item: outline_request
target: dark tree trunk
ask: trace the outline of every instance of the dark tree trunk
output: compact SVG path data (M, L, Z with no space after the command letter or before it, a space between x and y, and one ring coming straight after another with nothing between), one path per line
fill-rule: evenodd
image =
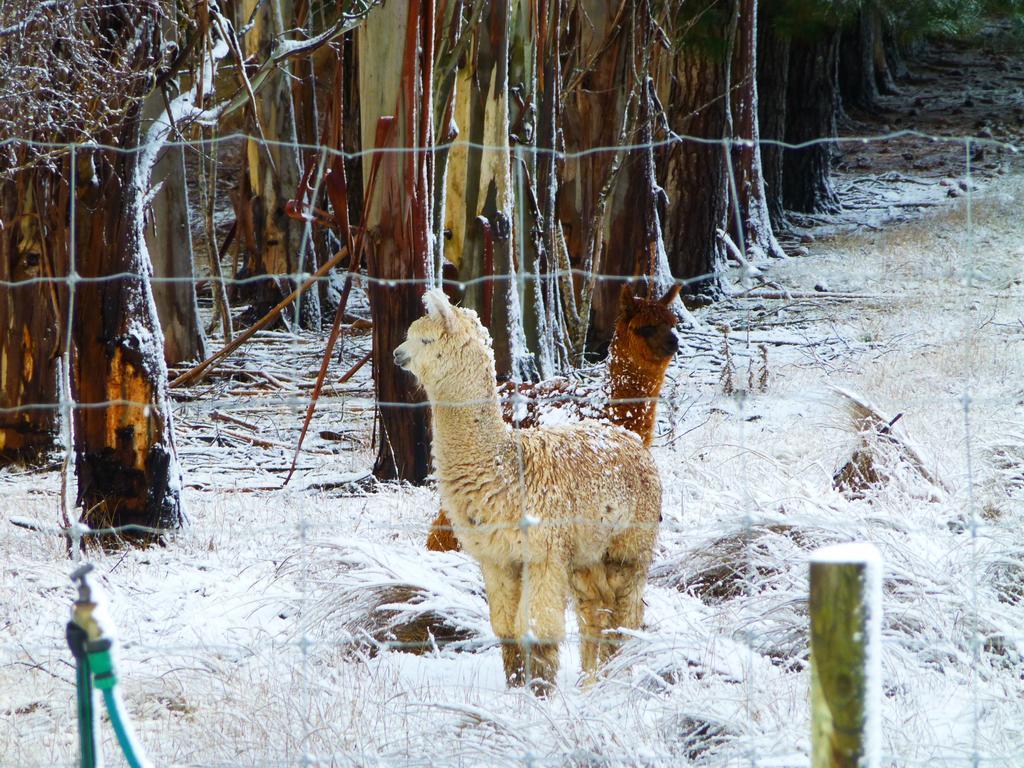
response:
M894 81L902 81L910 78L910 73L906 63L906 58L892 25L885 21L884 16L882 20L882 46L886 60L887 69Z
M726 134L726 67L723 57L684 43L679 52L668 59L666 68L658 79L659 98L666 108L670 128L675 134L713 140L713 143L695 142L684 138L656 150L659 183L669 198L663 225L664 239L672 274L686 281L683 290L684 295L701 301L717 298L721 293L720 266L724 259L723 245L717 232L725 228L727 211L727 181L722 140ZM718 31L720 39L726 39L728 25L723 23Z
M758 30L758 108L761 155L767 207L771 223L776 231L785 227L783 196L783 147L778 143L786 140L786 115L790 38L776 27L776 15L768 10L773 4L762 2Z
M839 50L839 78L840 92L845 106L854 106L869 112L873 112L879 109L879 92L876 78L875 61L875 39L874 8L867 3L846 26L842 32Z
M559 182L557 209L572 266L580 272L575 282L581 325L575 329L575 351L581 351L587 337L597 347L610 341L617 310L618 282L605 280L603 276L633 275L636 252L644 249L644 236L635 237L631 222L622 221L624 215L642 217L650 195L629 201L626 211L620 207L626 200L612 193L618 183L635 189L635 184L621 174L642 172L641 151L609 150L584 154L575 154L597 147L612 148L634 140L636 107L629 107L643 85L643 61L638 58L636 34L646 35L646 4L637 2L631 13L619 16L622 4L616 0L590 0L577 4L565 25L577 38L567 45L573 59L564 63L568 72L581 72L565 97L561 128L568 157L562 165Z
M420 484L430 471L428 409L412 378L394 366L393 350L403 341L409 325L423 313L421 298L426 285L430 256L428 237L430 223L432 171L429 152L388 152L381 155L372 197L367 194L367 272L371 279L369 294L373 324L373 366L380 432L374 474L380 479L399 479ZM434 144L430 119L434 6L432 0L411 0L407 5L391 3L373 8L359 33L360 93L363 148L387 146L403 149L429 148ZM369 186L373 154L364 155L364 178Z
M93 527L135 525L163 528L179 527L184 520L180 501L180 476L175 455L166 389L167 376L158 321L149 282L150 268L145 252L141 206L146 172L140 172L140 153L120 153L109 150L80 150L76 207L77 271L85 280L75 287L73 331L77 352L73 369L75 459L78 479L78 502L83 508L83 521ZM118 137L106 137L104 143L126 148L138 147L139 125L137 116L129 115ZM129 276L91 281L121 272Z
M50 197L60 194L67 203L67 189L56 174L31 169L20 172L10 179L0 182L0 218L4 225L0 234L0 281L16 285L0 285L0 406L0 464L37 461L54 446L57 429L57 362L63 350L58 334L60 305L57 284L41 282L17 285L22 282L53 276L53 254L48 252L44 221L52 212Z
M897 95L899 91L889 65L886 47L886 23L882 13L877 7L873 6L871 10L871 18L873 26L873 50L874 66L878 91L885 95Z
M766 258L780 258L786 256L774 235L767 204L767 197L762 165L758 116L757 61L757 0L737 0L738 20L732 71L732 117L734 138L740 141L733 149L733 166L741 232L732 227L737 246L743 250L747 259L754 261Z
M788 89L786 141L791 144L815 142L806 147L785 150L783 176L784 204L787 209L808 213L837 212L841 206L831 180L831 161L836 133L836 115L838 104L838 90L836 80L836 59L839 35L837 31L823 34L813 41L792 40L790 53L789 82L794 85Z

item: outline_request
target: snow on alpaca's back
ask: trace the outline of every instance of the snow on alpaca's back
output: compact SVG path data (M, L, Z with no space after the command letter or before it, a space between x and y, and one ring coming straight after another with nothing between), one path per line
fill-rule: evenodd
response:
M637 626L642 616L642 593L660 518L661 484L656 468L641 440L630 431L593 422L513 431L503 420L499 405L490 338L473 311L451 307L443 296L428 295L428 315L411 324L406 341L395 351L396 362L417 376L432 405L433 451L442 503L465 550L482 563L495 632L499 637L516 640L529 633L556 647L564 634L564 610L571 586L578 605L597 606L591 615L581 608L581 620L590 628L582 634L597 637L610 626ZM596 667L599 641L583 648L584 666L591 674ZM521 594L522 583L530 584L530 595ZM506 657L506 671L513 680Z

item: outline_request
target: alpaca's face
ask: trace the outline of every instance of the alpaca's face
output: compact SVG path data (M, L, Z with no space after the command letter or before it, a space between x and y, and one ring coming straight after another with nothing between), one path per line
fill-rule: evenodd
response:
M669 306L678 293L678 289L672 289L662 299L654 300L634 297L631 291L624 291L621 299L616 334L624 334L623 338L636 362L641 362L655 366L662 366L668 363L678 350L679 338L675 330L678 319Z
M447 398L477 379L482 371L486 372L486 382L494 387L494 365L489 334L479 321L476 313L471 310L449 307L450 312L443 317L429 314L414 321L408 329L406 340L394 350L395 364L412 373L432 398L438 397Z

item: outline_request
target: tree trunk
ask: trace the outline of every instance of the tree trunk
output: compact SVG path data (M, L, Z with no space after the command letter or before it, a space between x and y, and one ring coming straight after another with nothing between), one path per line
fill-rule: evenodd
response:
M366 181L367 273L372 279L369 289L373 327L373 367L380 428L378 453L374 469L376 477L421 483L430 471L428 411L414 382L394 365L393 350L403 341L409 325L424 312L420 299L426 286L430 258L429 237L432 170L429 151L391 151L374 158L373 152L363 155L363 177ZM386 146L406 150L428 150L433 145L431 95L434 6L432 0L410 0L409 4L391 3L373 8L358 34L359 84L363 149ZM369 192L371 170L376 161L379 165L372 197ZM387 284L381 280L419 281Z
M885 95L898 95L899 91L890 68L886 48L886 23L881 12L877 6L871 6L871 19L873 26L873 48L874 66L878 91Z
M192 239L189 221L189 203L185 177L184 150L182 146L165 147L153 170L153 182L163 184L152 202L152 222L146 229L146 244L152 263L154 276L158 278L171 278L168 282L154 282L152 290L164 339L164 354L167 364L203 359L206 355L206 339L199 316L195 289Z
M785 257L784 252L775 237L768 209L761 154L758 117L757 62L757 0L737 0L738 21L732 72L733 87L732 100L733 135L740 143L733 147L733 163L741 232L732 231L741 236L737 244L749 261Z
M449 233L444 244L445 257L458 267L459 280L468 282L462 305L477 310L492 336L498 377L505 378L530 376L532 361L522 359L522 345L514 342L522 333L510 235L515 200L510 175L508 76L511 11L508 0L497 0L486 5L479 25L470 33L475 37L464 64L455 72L453 118L464 141L453 146L445 159L449 165L443 175L446 180L444 229Z
M625 278L642 277L650 294L667 289L672 278L662 237L661 216L665 208L664 194L658 185L653 146L653 131L656 120L653 85L649 79L658 50L653 41L653 20L649 2L638 2L630 15L629 40L626 59L618 73L621 90L626 91L632 88L630 111L623 122L627 127L627 141L636 147L625 152L619 172L613 181L608 213L603 269L606 274ZM622 280L606 279L597 283L593 298L590 346L602 348L611 341L619 311Z
M50 200L40 201L38 195L59 189L67 201L66 185L60 184L56 175L30 169L19 172L11 179L0 182L0 219L4 224L0 236L0 281L17 283L0 285L0 451L0 463L36 461L54 446L57 429L57 362L63 350L58 333L60 309L57 286L52 283L19 283L53 275L53 254L48 252L42 221L50 212Z
M785 227L783 199L783 147L778 142L784 142L786 133L786 114L790 40L789 36L778 29L776 25L777 15L769 10L774 4L761 2L760 9L757 56L758 123L767 209L772 227L778 231Z
M842 32L839 53L839 82L841 95L845 105L854 106L869 112L873 112L879 109L879 92L876 79L875 60L875 41L874 7L865 3Z
M792 40L790 53L789 82L801 86L788 88L786 142L793 144L814 141L809 147L785 150L783 176L784 203L787 209L809 213L834 213L842 208L831 181L831 160L836 129L836 114L838 103L838 90L836 80L836 60L839 32L823 33L813 41Z
M128 110L120 125L95 136L99 146L115 146L121 149L79 148L75 168L74 269L84 279L74 287L72 331L77 353L72 365L72 392L74 399L74 449L82 520L92 527L138 525L163 529L180 526L184 519L180 496L181 481L173 442L162 338L150 284L151 268L145 244L143 207L148 194L153 158L150 150L136 151L140 147L142 90L147 82L137 79L134 91L124 94ZM154 66L160 46L159 8L155 3L136 7L134 38L139 41L134 51L138 68ZM124 16L111 14L110 23L121 26Z
M617 305L616 284L607 289L605 276L633 275L634 251L645 247L643 238L624 243L624 222L613 222L623 213L613 211L613 190L629 152L616 148L634 140L635 100L647 74L635 67L637 27L646 29L645 4L638 3L625 13L627 6L615 0L585 0L577 4L564 26L575 39L566 45L570 58L562 65L574 75L570 91L564 95L561 128L568 157L563 161L558 184L557 209L572 267L580 272L575 280L580 323L575 330L574 351L580 353L588 336L592 345L610 342ZM602 147L603 151L575 154ZM611 303L605 301L605 294L611 294Z
M690 298L705 301L721 296L721 265L724 259L723 245L717 233L726 226L727 204L727 181L722 140L726 137L726 68L723 56L698 43L691 44L685 39L678 52L668 59L657 80L659 97L666 110L670 129L677 135L713 140L709 143L690 141L684 138L656 150L660 175L659 182L668 196L669 203L664 222L664 239L673 275L686 281L682 292ZM726 21L714 22L712 34L720 40L726 40L728 25Z
M514 225L519 267L526 279L520 283L518 301L522 311L526 345L534 353L539 376L548 378L562 371L571 362L569 325L578 325L579 319L575 306L568 253L556 213L558 174L559 165L556 153L560 148L560 122L562 73L560 35L567 0L519 0L514 9L514 20L510 53L510 133L524 149L514 154L513 175L518 203Z
M293 290L296 284L289 276L304 271L313 271L313 255L307 223L292 219L284 212L284 204L295 195L303 170L299 148L295 110L292 96L291 63L286 60L256 95L257 114L253 134L268 141L250 140L247 146L249 184L254 195L252 205L256 250L249 276L268 275L268 280L257 284L254 300L255 315L260 316ZM245 36L245 53L262 61L270 57L278 38L284 36L295 20L294 0L281 0L271 3L259 3L255 0L244 0L240 5L244 26L252 16L255 27ZM300 325L315 330L320 324L319 293L307 292L298 307Z

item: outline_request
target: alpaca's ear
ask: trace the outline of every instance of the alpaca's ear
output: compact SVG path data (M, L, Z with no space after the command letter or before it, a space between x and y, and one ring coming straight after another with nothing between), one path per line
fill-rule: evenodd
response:
M446 330L450 332L454 330L456 317L455 310L442 290L435 288L425 292L423 296L423 302L428 315L442 321Z
M679 295L682 286L674 283L658 302L664 306L668 306L672 304Z
M632 285L629 283L625 283L620 293L620 300L619 304L620 312L627 314L632 314L634 310L634 295Z

